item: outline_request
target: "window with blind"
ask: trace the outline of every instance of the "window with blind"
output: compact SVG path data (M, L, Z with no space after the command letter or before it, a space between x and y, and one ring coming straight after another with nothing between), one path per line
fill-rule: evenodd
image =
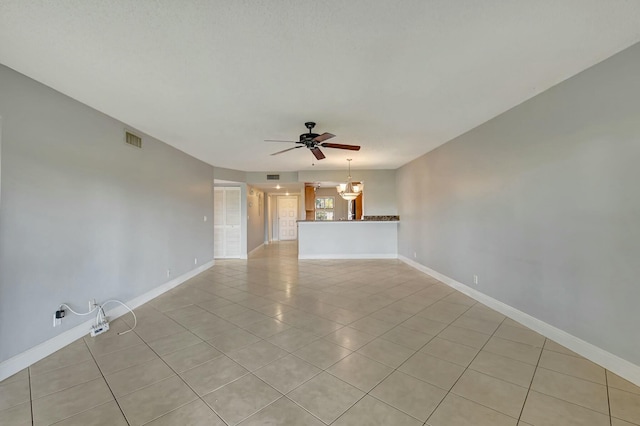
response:
M334 197L316 197L315 202L315 220L334 220L334 213L335 201Z

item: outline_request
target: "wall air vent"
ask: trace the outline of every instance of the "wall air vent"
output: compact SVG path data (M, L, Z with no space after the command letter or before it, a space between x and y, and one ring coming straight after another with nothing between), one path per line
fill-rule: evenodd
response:
M126 143L135 147L140 148L142 147L142 141L141 137L138 136L127 131L126 130L125 135L126 135L125 140Z
M267 174L266 176L267 180L278 180L280 179L280 175L278 174Z

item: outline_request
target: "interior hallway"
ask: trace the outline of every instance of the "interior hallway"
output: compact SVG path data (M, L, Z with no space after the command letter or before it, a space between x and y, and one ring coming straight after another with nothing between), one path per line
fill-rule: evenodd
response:
M624 426L640 424L640 389L593 363L396 260L349 260L297 261L296 241L271 244L246 261L227 260L136 310L139 322L135 332L119 336L115 332L127 329L132 320L130 314L112 322L112 329L102 336L80 340L0 383L0 424L5 425L190 425L419 425L446 426L469 425L601 425Z

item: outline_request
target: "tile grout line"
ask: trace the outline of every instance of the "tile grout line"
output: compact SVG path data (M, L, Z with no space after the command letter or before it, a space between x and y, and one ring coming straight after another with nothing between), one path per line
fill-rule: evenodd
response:
M607 401L609 416L609 422L610 426L612 425L611 405L610 400L609 388L608 381L608 376L606 368L605 370L605 381L607 393Z
M93 355L93 354L86 343L84 336L77 340L81 340L90 356L92 358L81 363L86 363L93 361L110 392L114 397L114 401L117 401L114 395ZM98 377L79 383L73 385L42 396L36 399L46 398L57 393L66 391L99 379L101 377ZM82 410L55 422L57 424L77 415L84 413L108 403L109 401L102 403ZM46 374L72 366L73 364L56 368L41 374ZM29 374L30 398L31 396L31 376L30 365L29 370ZM33 417L33 400L30 400ZM34 424L35 421L32 416L32 421Z
M34 424L33 403L32 393L31 374L31 369L29 366L27 369L28 374L29 388L29 399L31 418L31 425L33 426Z
M469 367L473 362L495 334L505 321L506 321L507 317L505 316L499 324L494 331L487 340L482 346L457 379L447 392L443 399L440 401L436 407L429 416L425 422L425 426L429 420L437 410L448 395L452 393L452 389L453 389L460 379L466 372L469 368ZM504 415L511 417L501 412L490 407L488 407L475 401L470 400L472 402ZM470 309L477 304L483 305L476 301L476 304L472 305L465 313ZM469 399L463 397L456 394L453 394L467 400ZM463 312L458 318L464 314Z
M359 399L338 417L333 423L348 412L350 409L367 396L370 396L376 400L381 402L409 416L410 417L420 421L420 419L417 419L413 416L397 407L395 407L377 398L373 395L370 395L371 391L372 391L391 375L399 370L402 365L403 365L416 354L439 335L435 335L424 344L418 349L408 358L394 369L379 382L371 389L368 391ZM456 318L449 323L447 327L449 326L468 311L479 302L475 302L475 303L467 307L467 309L459 314ZM389 332L396 328L401 326L401 324L410 319L418 315L422 310L408 318L397 325L387 332ZM452 292L442 297L432 304L424 308L423 310L449 296ZM432 413L435 412L444 398L443 398L434 409ZM421 379L414 377L418 380L422 381L436 387L438 387ZM423 426L427 422L431 415L423 422ZM358 388L346 382L344 382L357 389ZM384 309L384 307L378 310L373 312L373 313L377 312L382 309ZM436 284L432 284L431 286L427 287L428 288ZM336 377L337 379L342 380L342 379ZM381 337L379 335L376 339ZM353 353L357 353L354 350ZM408 376L415 377L411 375L410 375ZM366 345L366 344L362 346L364 347ZM401 371L401 373L406 374ZM448 396L449 391L447 391ZM399 346L405 347L402 345ZM379 362L374 360L372 361ZM328 374L332 373L327 372ZM361 354L362 356L366 356ZM463 372L461 375L465 373ZM331 375L334 377L336 376ZM446 399L446 394L445 397Z
M467 312L474 306L478 304L476 300L472 305L467 306L467 309L459 314L456 318L449 322L445 328L436 334L419 348L415 351L413 355L412 355L399 365L388 375L368 392L367 392L365 396L369 395L371 391L372 391L384 381L384 380L397 371L399 371L404 374L407 374L399 370L402 365L403 365L410 359L418 353L439 335L442 331L450 326ZM403 323L415 317L419 316L418 314L431 306L432 306L438 302L442 301L446 298L457 291L454 290L446 295L441 297L431 304L427 306L420 311L398 324L395 327L388 331L389 332L393 330L398 327L402 326ZM436 406L432 412L427 418L422 425L426 425L426 423L431 416L437 409L449 393L450 389L445 396ZM397 407L392 407L401 412L413 418L416 418L409 414L405 412ZM386 404L392 406L386 402L382 401L375 397L376 396L371 395L371 397ZM423 380L408 374L410 376L416 378L416 379L432 385L431 383L427 382ZM440 282L437 282L427 287L428 288L438 284ZM411 296L410 295L403 298L399 299L399 301ZM417 292L411 293L414 294L422 290L418 290ZM503 319L500 324L505 320ZM382 338L379 335L378 338ZM461 375L464 374L464 370ZM454 303L452 302L446 302L449 303ZM450 340L442 338L445 340ZM456 341L452 343L457 343ZM451 387L455 386L455 382L453 386ZM428 317L427 319L431 320ZM412 329L410 330L417 331ZM439 359L441 358L435 357ZM419 421L419 419L415 419ZM438 387L434 385L433 385L433 386ZM436 321L432 320L430 321ZM464 306L466 305L461 305ZM399 345L402 346L404 345ZM367 355L362 355L365 356ZM466 372L466 367L465 370Z
M91 356L105 384L108 388L116 404L127 424L130 425L130 423L124 412L121 407L117 399L105 377L102 370L97 362L93 353L92 353L83 336L82 340L87 350ZM95 408L94 406L90 409ZM87 411L89 410L84 410Z
M348 412L353 407L367 396L370 396L375 399L409 416L410 417L415 419L414 417L396 407L389 404L376 398L369 393L374 389L381 383L385 380L392 374L398 370L410 357L394 369L379 382L370 390L364 393L362 397L358 399L351 405L333 421L330 424L334 423ZM344 359L347 358L345 357L338 360L334 363L330 365L326 368L321 371L325 372L333 377L362 392L362 390L338 377L335 376L327 370ZM295 401L287 397L287 395L304 384L316 377L322 373L318 373L318 374L309 379L303 383L297 386L286 394L285 395L289 400L306 411L313 415L312 413L311 413L302 406ZM387 333L400 326L404 322L411 318L418 315L422 310L403 321L384 333L383 334ZM347 357L353 354L370 342L357 349L352 351L351 349L340 345L336 345L351 351L351 354L347 355ZM425 346L432 340L437 336L433 336L430 340L423 345L417 350L415 350L412 356L419 352L419 350ZM393 302L377 310L366 315L364 318L368 317L372 314L388 307ZM466 312L474 306L477 302L470 306L466 310L459 315L456 319L463 315ZM446 297L452 293L450 293L436 301L435 303L441 300ZM360 355L372 360L373 362L379 362L363 355L361 353ZM382 335L375 337L372 341L376 339L381 338ZM390 368L392 368L385 364L379 363ZM359 320L355 320L348 324L350 324ZM433 284L427 287L428 288L436 284ZM345 325L341 329L346 327L349 325ZM324 421L320 420L321 422L326 424ZM317 340L324 339L322 336L321 338ZM423 309L424 311L428 306ZM401 298L400 301L405 298ZM420 289L416 292L421 291ZM355 329L359 332L360 330ZM412 348L407 348L412 350ZM313 416L318 418L315 415ZM413 294L417 292L411 293ZM403 345L399 345L403 347ZM308 361L302 360L306 362ZM415 420L421 421L417 419ZM410 296L405 296L408 297ZM345 308L340 308L343 309Z
M610 422L612 421L611 418L609 402L609 385L596 382L576 376L557 371L542 366L536 365L534 377L538 370L542 370L563 376L601 386L606 387L608 405ZM533 390L538 393L576 407L606 416L606 414L592 407L578 403L556 395L551 394L541 390ZM545 350L549 352L560 353L543 347L541 354L540 359ZM605 383L607 383L606 377L605 378ZM605 376L606 376L606 368L605 370ZM545 340L551 340L550 338ZM533 382L533 377L531 383Z
M372 388L367 392L366 392L364 396L357 401L356 400L356 404L366 397L366 396L370 396L376 400L381 402L409 416L410 417L415 419L411 414L405 412L399 408L391 405L375 397L374 395L370 395L371 391L372 391L388 378L390 376L397 371L399 371L402 366L414 356L418 353L434 339L438 336L439 333L435 335L416 350L413 354L394 369ZM425 307L408 318L398 324L390 330L382 334L385 334L399 327L404 323L412 318L416 317L419 313L448 297L455 292L455 290L450 293L449 293L445 296L443 296L431 304ZM478 303L479 302L475 302L475 303L467 307L467 309L462 312L452 321L447 324L447 327L451 326L456 320L462 316ZM345 412L341 414L338 418L342 417L345 414L355 405L354 403L352 406L348 408ZM434 409L432 413L433 414L438 408L444 399L443 397L442 399ZM425 421L424 420L423 425L428 421L431 416L430 414ZM372 312L372 314L379 311L385 308L386 306L382 308L381 308L376 311ZM424 289L432 287L438 283L435 283L431 285ZM406 298L412 296L410 295L403 298L397 300L402 300ZM419 292L422 290L417 291L411 294L414 294ZM425 381L416 377L414 377L418 380ZM379 336L375 339L381 338L382 335ZM449 393L449 391L447 391L447 396ZM367 356L365 355L361 355L365 357ZM420 421L420 419L416 419L416 420ZM370 314L366 316L370 316L371 314ZM430 384L432 383L424 382ZM418 330L414 330L412 331L416 331ZM362 346L366 346L366 344ZM354 351L354 353L356 352L358 351ZM414 376L408 375L412 377ZM446 394L445 397L446 399Z
M557 352L553 350L545 348L545 344L543 344L540 349L541 349L540 355L539 355L537 364L536 364L534 372L534 376L533 376L529 386L527 389L527 396L523 404L520 415L521 416L524 409L524 406L528 397L531 386L533 382L533 378L535 377L535 373L539 368L546 369L539 366L539 362L544 351L544 350L548 350L555 353L559 353L565 355L571 356L575 358L583 358L579 356L578 357L569 354L565 354L561 352ZM591 408L565 400L566 399L555 397L557 396L548 395L543 392L540 392L546 395L577 406L583 408L593 411L597 413L601 413L600 412ZM593 382L590 380L579 377L565 373L552 370L548 370L556 373L566 375L575 378L587 381L598 384L602 384L597 382ZM517 341L506 338L495 336L495 337L509 341L519 343L523 343ZM608 401L609 403L609 388L606 384ZM612 419L610 412L610 404L609 407L609 413L610 423ZM510 317L506 316L503 320L500 325L501 326L504 321ZM489 376L495 378L499 380L504 380L491 375L487 374ZM476 301L476 304L483 306L486 306L481 303ZM455 343L467 346L465 345L466 344L453 341ZM453 325L453 324L457 319L449 324L449 326ZM492 338L495 333L498 329L497 328L491 336ZM527 327L525 327L526 330L533 331ZM490 407L486 407L496 411L498 411ZM442 339L449 340L443 337L439 337ZM509 327L515 327L510 325L505 325ZM545 336L545 343L548 340ZM504 355L500 354L494 354L499 355L504 357ZM442 298L437 301L441 301L444 299ZM486 346L486 342L482 347ZM466 329L469 330L474 331L476 330ZM605 370L605 377L606 375L606 368ZM436 335L437 338L440 335ZM480 352L477 353L476 358L477 356ZM437 355L436 358L440 358ZM454 302L448 302L451 303L456 303ZM469 367L464 370L466 371ZM481 374L486 374L485 372ZM477 403L480 405L485 405ZM467 329L464 326L463 328ZM520 421L520 418L517 419ZM463 313L461 316L465 314ZM534 345L529 345L532 346ZM512 382L507 382L510 383ZM511 383L514 384L516 383ZM522 387L524 386L519 386ZM468 398L463 398L466 399ZM476 401L471 401L474 402Z
M175 376L179 378L194 394L197 398L192 401L189 401L164 413L161 415L152 419L144 424L147 424L162 417L183 407L199 399L205 406L210 408L213 413L224 423L227 424L217 412L206 403L203 399L184 379L180 374L163 359L161 355L156 352L153 348L149 346L147 342L139 336L138 336L149 349L175 374ZM136 390L130 393L133 393L141 390L167 379L172 378L167 376L167 378L160 380L149 385ZM213 347L213 346L206 341L202 341L210 345L209 346ZM222 357L227 355L221 351ZM234 380L235 381L242 377L246 376L246 374ZM161 313L165 316L167 314ZM213 359L220 358L217 357ZM187 330L191 332L191 330ZM218 349L214 347L216 350Z
M321 371L314 375L287 392L284 393L275 388L258 376L254 374L258 379L262 381L269 386L280 392L282 396L261 409L241 421L243 421L266 408L279 400L283 397L290 401L304 410L315 418L324 423L324 422L312 413L305 408L300 405L295 401L289 398L287 395L292 392L296 389L315 378L327 370L321 369L305 360L297 356L293 353L288 353L291 355L319 369ZM265 366L275 362L283 358L283 357L275 360Z
M374 314L373 313L373 312L369 314L370 315ZM298 307L297 309L299 309ZM379 335L378 337L380 337ZM382 309L382 308L381 307L381 309ZM503 319L503 321L504 321L504 320ZM451 324L451 323L450 322L450 324ZM494 332L495 334L495 331Z
M284 397L285 398L311 415L316 418L321 422L326 424L325 422L309 411L304 407L300 405L295 401L289 398L287 395L324 372L330 375L326 370L332 366L339 362L346 357L342 358L334 363L330 365L325 369L322 369L294 354L294 352L320 340L323 340L325 336L332 333L327 334L319 337L315 340L305 345L300 348L297 348L292 352L289 351L276 345L273 345L287 352L287 355L276 359L264 365L253 371L249 370L246 374L206 394L208 395L223 387L240 379L250 374L254 376L260 380L268 386L274 389L282 395L275 400L243 419L240 423L245 420L259 412L270 406L279 400ZM321 371L308 379L297 385L297 386L285 393L282 392L263 380L263 379L255 374L255 370L256 371L266 366L276 362L289 355L293 356L319 369ZM291 324L285 323L298 330L306 331ZM234 360L224 353L222 354L235 362ZM262 339L262 341L268 342L268 339ZM273 319L277 319L278 318L270 317ZM248 345L242 348L244 348L251 345ZM352 386L351 384L347 383L348 385ZM295 309L301 309L293 307ZM353 354L356 351L352 351ZM337 378L337 379L342 381L341 379Z
M235 424L240 424L252 416L261 411L272 405L276 402L283 398L285 398L297 405L294 401L288 398L285 393L283 393L274 387L252 372L250 372L246 375L251 374L261 381L266 385L277 391L281 396L277 398L273 401L263 407L252 413ZM316 377L322 373L318 373L304 382L299 385L296 388L311 380ZM302 408L314 417L323 423L325 423L303 407L299 406ZM288 393L294 390L295 388L290 391L286 393ZM277 360L271 361L276 362Z
M540 366L541 369L558 374L583 381L602 386L607 386L606 375L607 369L583 357L578 356L578 357L567 354L543 347L542 350L545 351L558 355L561 355L574 358L588 361L605 370L605 384L597 381L568 372L562 371L558 371L548 366ZM564 401L569 402L575 405L581 405L568 401ZM588 407L584 407L590 409L593 411L598 411L592 409ZM561 398L553 397L555 398L565 400ZM545 339L548 340L553 340L549 339Z
M281 394L281 396L275 400L258 410L254 413L252 413L248 416L245 418L240 421L242 421L246 420L246 418L250 417L258 412L271 405L283 397L287 397L283 393L276 389L272 386L262 380L259 376L255 375L253 371L247 369L247 373L229 382L224 385L219 387L208 393L202 396L201 396L183 379L178 372L176 372L171 366L167 366L173 370L176 374L194 393L198 398L199 399L208 407L225 423L227 423L220 415L216 410L209 406L203 399L203 397L212 393L223 387L235 382L251 374L264 383L268 386L274 389ZM209 293L217 297L222 298L229 301L231 304L235 304L241 306L242 306L247 309L260 313L272 319L279 320L273 316L267 315L252 308L244 306L239 303L226 298L223 296L219 296L212 293ZM247 330L243 327L236 324L234 324L247 332L254 335L263 341L268 342L268 340L254 334ZM256 295L254 296L261 297L262 297L270 301L273 301L273 303L281 303L287 306L291 306L273 299L268 298L261 295ZM206 311L223 320L228 321L228 320L217 315L213 312L211 312L203 308ZM228 356L226 352L220 351L222 355L230 359L234 362L235 362L233 359ZM215 349L220 350L204 339L203 341ZM241 350L251 345L247 345L237 349L237 350ZM293 353L285 350L286 351L288 355L293 355ZM275 362L284 357L281 357L277 359L271 362ZM249 291L245 291L251 295L255 295ZM313 377L307 380L308 381L317 376L318 375L314 375ZM301 309L294 307L296 306L292 306L292 308L300 310ZM197 303L191 303L194 305L199 306ZM224 285L229 288L235 288L233 287ZM169 412L174 411L179 408L182 408L180 407L177 408ZM163 414L163 416L169 413L170 412ZM207 290L201 289L205 292ZM186 329L189 330L191 333L191 329ZM172 310L168 310L169 313ZM197 366L192 367L195 368L199 366ZM321 337L320 338L315 340L319 340ZM165 316L164 312L162 312ZM290 326L294 327L293 325ZM152 347L151 350L153 351ZM270 364L269 362L267 365ZM196 337L198 337L197 334ZM200 364L201 365L205 363ZM284 348L279 348L282 349Z
M534 380L539 366L540 360L544 351L544 348L548 339L545 337L536 365L533 376L532 377L528 388L527 391L520 413L518 417L518 422L522 421L521 420L522 415L530 393L532 385Z
M296 389L316 377L323 372L327 372L327 374L329 374L333 377L335 377L336 376L331 375L332 374L327 371L332 366L337 363L341 361L340 359L326 368L321 370L319 373L313 376L301 383L293 389L288 392L286 393L288 393ZM286 394L281 393L282 396L274 401L273 401L269 404L267 406L263 407L255 413L250 414L250 415L246 417L248 418L260 411L269 406L277 401L283 396L286 397ZM290 306L294 309L301 310L299 311L306 312L305 310L295 306L285 304L285 305ZM376 311L375 311L370 314L366 316L368 316L384 308L389 305L385 305L387 306L381 308ZM287 351L289 355L290 354L299 358L292 352ZM322 338L326 336L319 336L318 340L322 339ZM264 382L260 377L256 376L256 377L264 383ZM255 376L254 372L249 371L249 374L253 374ZM363 399L367 394L368 396L368 392L363 395ZM293 327L298 328L295 325L289 324ZM287 397L287 399L295 403L295 401L293 401ZM354 403L354 405L358 402L360 401L360 399ZM345 411L345 413L349 410L352 406ZM336 305L327 304L330 306L334 306ZM310 313L310 315L315 315L314 313ZM281 303L282 302L274 301L277 303ZM275 360L271 362L275 362L279 360ZM273 387L267 383L266 384L271 387ZM266 341L268 340L264 339L262 340ZM355 354L355 351L351 352ZM245 377L247 375L245 375L241 377ZM267 299L272 300L274 299L271 299L267 298ZM330 332L326 335L331 334ZM339 381L340 379L336 377ZM307 412L308 412L306 409L304 410ZM309 412L312 416L313 414ZM350 386L353 386L348 383ZM238 302L234 302L232 303L236 303ZM253 308L249 308L247 309L251 309ZM387 377L389 376L385 376L385 378ZM295 404L299 406L297 403ZM304 409L304 407L300 407L302 408ZM345 326L341 327L344 328L344 327ZM315 416L314 416L314 417L318 418ZM269 317L272 318L274 317ZM280 359L282 358L277 358ZM236 379L237 380L240 378ZM243 419L244 420L247 418Z

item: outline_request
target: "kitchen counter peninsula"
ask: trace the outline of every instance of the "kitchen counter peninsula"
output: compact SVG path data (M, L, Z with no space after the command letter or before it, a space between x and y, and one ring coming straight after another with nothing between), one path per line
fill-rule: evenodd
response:
M316 221L298 220L298 259L366 259L397 258L397 237L399 218L395 216L378 216L376 217L368 217L364 220L351 220Z

